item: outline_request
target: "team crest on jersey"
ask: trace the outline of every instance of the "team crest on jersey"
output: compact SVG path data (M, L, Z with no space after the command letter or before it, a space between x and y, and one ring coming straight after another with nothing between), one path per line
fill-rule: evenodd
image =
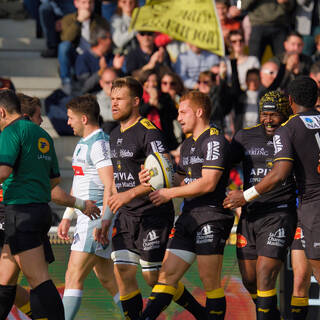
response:
M190 178L192 175L192 171L191 167L188 167L187 173Z
M154 229L147 234L146 238L143 239L143 250L147 251L155 249L158 249L160 246L160 237Z
M196 243L199 244L213 242L214 234L213 229L212 231L212 226L209 224L205 224L207 225L202 226L201 230L196 234Z
M141 122L141 124L145 127L150 130L151 129L156 129L155 125L150 121L147 119L142 119Z
M117 160L117 170L120 171L121 171L121 161L119 160Z
M210 128L210 135L219 135L219 130L216 128Z
M238 233L237 236L237 240L236 244L237 248L242 248L246 246L247 244L247 239L242 235Z
M309 116L300 116L300 118L303 122L306 128L309 129L320 129L320 115L313 115Z
M273 160L271 159L266 159L266 164L267 168L272 168L273 166Z
M113 227L112 232L112 237L114 237L115 236L117 232L117 228L115 227Z
M297 227L296 230L294 237L295 240L303 239L304 237L303 231L301 227Z
M269 234L267 242L267 245L277 246L278 247L282 247L285 245L286 239L285 229L284 228L280 228L273 233L271 231Z
M176 230L175 228L172 228L170 234L169 235L169 239L173 238Z
M49 152L50 148L50 145L47 139L43 138L39 138L38 141L38 148L40 152L44 154L45 153Z

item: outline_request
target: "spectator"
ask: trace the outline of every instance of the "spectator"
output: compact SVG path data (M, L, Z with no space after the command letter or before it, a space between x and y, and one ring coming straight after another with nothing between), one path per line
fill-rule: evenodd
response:
M58 47L58 58L60 66L60 75L64 91L68 94L70 94L72 89L71 80L71 68L73 67L77 54L77 47L81 48L82 52L90 49L90 32L97 24L107 28L110 26L105 19L94 13L94 0L74 0L74 4L77 10L77 12L66 15L61 22L61 42Z
M172 100L175 101L176 105L179 103L180 98L183 94L185 89L182 81L179 76L175 73L171 71L166 71L168 72L164 72L161 78L161 92L170 94Z
M112 15L114 14L117 8L117 0L103 0L101 4L101 14L106 20L110 22L111 20Z
M261 61L262 56L267 45L270 44L274 55L280 55L283 51L283 43L287 34L290 20L290 16L295 4L295 0L267 0L263 1L259 0L242 0L242 4L241 9L248 12L249 17L252 28L249 43L249 54L258 57L259 61Z
M103 120L103 122L101 126L108 135L117 124L117 122L113 120L111 106L111 92L112 82L119 77L115 68L110 67L106 67L101 74L99 83L102 90L97 93L96 97L98 103L100 107L100 114Z
M279 64L281 63L286 63L289 58L289 56L293 54L297 54L296 62L293 68L292 67L295 76L302 75L308 75L312 64L312 58L302 53L304 44L302 36L298 32L292 31L294 32L289 33L284 43L284 47L285 51L272 59L274 61Z
M154 43L155 36L154 32L144 31L139 31L136 36L139 44L137 48L130 50L125 60L127 74L131 75L134 73L138 73L141 71L155 69L159 74L159 70L164 66L171 67L170 59L168 54L164 47L157 48Z
M237 68L240 85L242 90L246 90L246 76L249 69L255 68L260 69L260 63L256 56L248 56L245 52L245 45L243 32L240 30L230 31L227 41L229 48L230 56L227 62L227 75L228 81L231 80L231 67L230 58L233 58L237 60Z
M57 50L60 39L59 33L61 30L61 18L65 15L74 12L75 8L73 0L43 0L39 8L39 17L43 33L46 40L46 44L47 48L41 52L41 56L45 58L57 57Z
M320 8L318 0L297 0L295 15L295 30L300 33L303 37L304 44L303 53L309 56L313 55L315 48L314 37L320 34L320 20L319 22L320 14Z
M204 71L209 70L214 66L219 65L220 59L217 55L201 49L189 43L189 47L187 51L178 55L178 59L174 66L175 72L180 76L184 83L185 87L189 89L193 89L197 87L197 82L200 72Z
M112 41L110 32L108 28L97 25L91 30L90 41L91 47L90 51L86 51L77 57L75 66L75 70L77 78L80 81L82 93L89 93L96 92L102 88L99 85L100 76L105 68L113 66L116 69L121 69L124 61L124 56L114 56L112 52Z
M320 34L318 34L315 38L315 42L316 50L312 56L313 63L314 62L320 61Z
M228 17L228 12L230 7L230 3L229 0L216 0L215 3L218 17L220 21L220 24L222 29L223 35L225 42L227 41L230 31L235 30L239 30L241 27L241 23L238 21L232 18Z
M169 151L174 150L178 147L178 143L174 133L174 121L177 119L178 113L175 103L171 98L168 93L164 93L159 90L159 85L160 81L158 76L155 70L147 70L142 72L140 76L140 81L143 86L144 91L143 98L143 102L140 107L140 114L145 117L152 121L158 128L162 130Z
M315 63L314 63L311 68L310 71L310 76L317 84L318 88L320 88L320 61L319 61Z
M130 31L129 33L129 28L133 11L136 6L137 8L137 0L118 0L118 5L116 13L112 16L111 21L111 30L112 38L113 42L122 54L127 54L130 49L137 47L136 38L135 39L136 31Z

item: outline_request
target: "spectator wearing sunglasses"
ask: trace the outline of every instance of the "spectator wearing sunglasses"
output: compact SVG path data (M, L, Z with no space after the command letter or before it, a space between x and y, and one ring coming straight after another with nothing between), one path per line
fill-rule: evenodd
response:
M164 72L161 78L161 92L170 94L172 100L175 101L177 107L181 96L184 94L185 89L183 83L181 79L176 73L170 71Z
M158 74L162 67L166 66L167 67L171 66L169 55L164 47L156 47L154 43L155 36L154 32L146 31L139 31L136 36L139 44L137 48L131 49L126 57L125 64L125 68L128 75L134 75L146 70L155 69Z

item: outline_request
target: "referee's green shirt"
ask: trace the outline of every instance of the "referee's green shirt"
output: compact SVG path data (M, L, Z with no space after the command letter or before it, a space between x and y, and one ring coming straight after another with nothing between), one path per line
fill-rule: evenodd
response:
M12 167L13 171L9 178L3 183L3 202L6 204L48 203L51 199L51 190L50 179L60 176L57 158L54 147L53 141L46 131L27 119L19 118L11 123L4 129L0 135L0 165L6 165Z

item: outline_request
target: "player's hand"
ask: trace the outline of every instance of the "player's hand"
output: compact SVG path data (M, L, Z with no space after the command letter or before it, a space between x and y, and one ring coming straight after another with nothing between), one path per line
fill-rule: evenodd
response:
M68 237L68 232L70 228L71 222L71 220L67 219L62 219L58 227L57 234L60 239L68 241L69 239L70 241L69 235Z
M171 200L171 199L168 193L169 189L168 189L162 188L164 189L160 189L149 194L149 197L153 204L157 206L161 206L160 205L165 203Z
M102 220L101 223L101 228L95 228L94 233L94 239L103 245L107 245L109 242L108 235L112 220Z
M117 193L111 196L108 201L108 205L111 211L115 214L118 210L121 207L125 205L131 201L131 199L130 192L126 191L127 192L123 192Z
M144 168L144 165L141 165L141 171L139 173L139 179L140 183L146 187L150 187L151 185L147 182L149 181L151 177L150 176L149 170Z
M243 192L239 190L233 190L235 191L230 191L227 196L224 200L223 204L224 208L231 209L233 209L244 206L246 203L246 201L243 196Z
M85 200L85 208L82 212L83 214L87 216L92 220L96 219L100 217L100 209L96 206L95 201L89 200Z

